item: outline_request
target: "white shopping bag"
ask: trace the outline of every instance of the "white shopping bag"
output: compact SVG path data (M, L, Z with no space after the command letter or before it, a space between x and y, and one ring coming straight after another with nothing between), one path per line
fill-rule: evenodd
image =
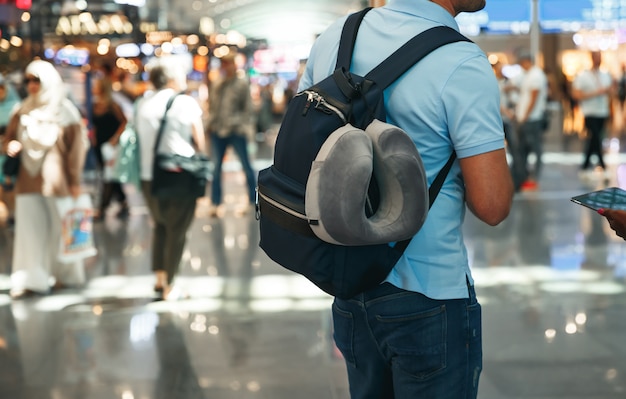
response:
M114 146L107 142L101 145L101 152L104 164L103 167L103 180L106 182L110 182L114 181L114 171L116 160L118 156L119 150L119 146Z
M61 241L58 256L58 260L63 263L70 263L81 260L96 255L97 251L94 244L93 235L93 209L91 197L87 194L82 194L76 198L70 197L64 197L56 199L57 208L61 219Z

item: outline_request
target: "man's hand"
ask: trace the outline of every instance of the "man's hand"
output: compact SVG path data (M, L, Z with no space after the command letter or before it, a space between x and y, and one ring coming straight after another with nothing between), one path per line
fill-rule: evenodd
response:
M626 211L613 209L599 209L598 213L603 216L607 219L612 230L616 231L616 235L626 240Z

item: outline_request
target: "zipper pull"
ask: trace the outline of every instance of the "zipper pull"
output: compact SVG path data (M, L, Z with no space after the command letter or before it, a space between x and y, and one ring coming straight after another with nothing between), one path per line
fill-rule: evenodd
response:
M314 100L314 93L312 92L307 92L307 101L305 105L301 115L304 116L307 114Z

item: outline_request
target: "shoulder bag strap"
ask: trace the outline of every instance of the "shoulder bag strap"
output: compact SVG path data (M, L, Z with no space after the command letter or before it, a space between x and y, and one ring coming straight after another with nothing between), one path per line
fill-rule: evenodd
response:
M162 118L161 119L159 128L155 142L154 148L153 150L155 155L156 155L160 144L166 121L167 113L171 107L175 99L180 93L177 93L170 97L168 101Z

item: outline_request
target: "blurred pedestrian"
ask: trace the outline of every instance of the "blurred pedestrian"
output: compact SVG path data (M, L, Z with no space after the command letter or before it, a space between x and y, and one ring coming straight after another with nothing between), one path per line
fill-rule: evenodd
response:
M538 66L534 65L532 54L526 50L521 50L517 55L517 60L523 71L518 81L519 96L515 114L518 130L520 158L524 165L521 176L514 176L514 182L516 189L529 190L536 190L542 167L543 143L546 124L546 113L548 93L548 82L544 71ZM534 153L536 157L534 168L531 169L528 160L530 153Z
M172 283L178 271L186 241L187 232L194 218L196 205L196 197L158 198L152 195L153 166L156 138L169 100L176 95L166 116L166 126L157 152L176 154L189 157L195 153L205 151L205 141L202 120L202 109L193 97L179 93L186 88L186 75L182 67L175 63L174 59L163 58L149 69L149 79L155 90L139 100L134 126L138 134L141 153L141 168L142 192L154 223L152 242L152 269L156 275L155 291L162 293L164 299L171 297Z
M584 116L587 138L585 148L585 156L584 161L581 167L582 171L588 170L591 165L591 158L594 153L597 157L598 166L605 171L606 167L603 157L602 141L605 128L610 115L610 109L611 99L615 84L611 75L607 72L600 69L602 61L602 52L593 50L590 54L592 65L591 69L583 71L577 75L573 83L573 97L579 101L581 110Z
M8 123L12 114L15 110L17 105L21 100L18 94L12 86L2 74L0 74L0 136L4 135Z
M86 131L78 110L67 97L61 77L52 64L41 60L34 60L26 67L24 81L28 94L11 119L4 140L8 156L20 156L20 167L15 186L16 194L15 233L11 281L11 297L16 298L48 293L50 289L50 277L54 277L56 286L66 285L75 286L85 283L85 278L82 261L70 263L59 263L58 257L61 241L61 218L54 199L71 196L77 198L81 192L82 171L87 147Z
M212 154L212 159L215 164L211 189L211 198L212 206L209 212L210 216L216 216L223 199L222 184L222 166L227 147L232 146L240 161L245 174L247 183L248 209L255 201L256 178L250 163L247 142L255 133L254 112L248 79L237 75L237 67L234 53L230 53L221 58L221 65L222 79L210 94L209 112L210 116L208 129L211 142Z
M621 124L620 122L621 133L626 132L626 111L624 107L626 103L626 63L621 65L621 73L616 83L617 88L616 97L618 103L619 113L621 117Z
M128 214L128 205L126 195L120 182L113 180L109 173L104 173L113 166L111 165L115 160L115 148L127 124L127 119L121 107L112 97L112 84L108 77L102 77L93 81L92 92L92 123L95 134L95 152L97 163L103 180L100 189L99 211L94 220L103 220L107 209L114 198L121 206L116 216L125 218Z
M517 129L515 121L515 109L517 101L517 88L510 78L504 75L503 70L503 63L499 60L492 66L497 79L500 92L500 111L503 123L503 128L508 152L511 158L510 169L514 180L517 180L517 176L521 176L524 172L524 162L520 159L520 155L517 135Z
M259 92L258 107L256 111L256 131L260 133L266 133L270 129L273 124L273 118L272 109L273 105L272 92L272 88L270 84L266 84L259 87Z
M2 142L8 124L12 114L21 100L18 94L9 82L0 73L0 142ZM12 216L14 209L14 197L12 177L6 176L2 173L2 167L6 158L6 154L4 153L4 149L0 148L0 225L5 225L6 222L12 223Z

